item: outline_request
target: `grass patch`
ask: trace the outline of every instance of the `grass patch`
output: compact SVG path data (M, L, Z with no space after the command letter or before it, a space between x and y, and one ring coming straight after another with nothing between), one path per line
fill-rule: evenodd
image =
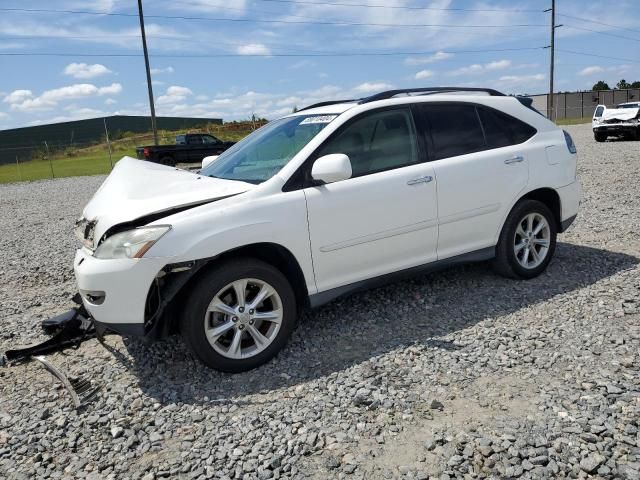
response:
M79 176L105 174L109 173L112 169L107 142L80 149L70 149L51 156L51 161L44 159L21 161L18 166L15 163L0 165L0 184L23 181ZM176 135L184 133L209 133L224 141L239 141L252 131L253 125L249 122L235 122L222 125L211 125L198 129L189 129L188 132L182 131L158 131L160 144L174 144ZM142 134L125 133L118 139L111 142L113 165L124 156L136 157L135 147L153 144L153 136L151 132Z
M592 122L592 118L590 117L584 117L582 118L572 118L562 119L556 120L556 124L561 126L574 125L590 123Z

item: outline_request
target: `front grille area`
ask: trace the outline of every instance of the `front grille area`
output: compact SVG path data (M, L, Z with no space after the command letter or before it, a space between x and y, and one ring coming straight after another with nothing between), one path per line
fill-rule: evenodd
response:
M83 244L86 248L93 249L94 245L94 235L95 229L97 222L94 220L89 222L87 219L81 218L76 222L75 227L75 232L76 236Z

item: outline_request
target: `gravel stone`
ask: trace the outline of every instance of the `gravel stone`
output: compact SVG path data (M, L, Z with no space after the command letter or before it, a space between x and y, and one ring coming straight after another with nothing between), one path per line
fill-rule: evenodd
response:
M103 386L95 400L86 409L75 412L64 389L36 362L0 368L0 478L156 480L161 478L278 479L402 478L406 479L509 478L598 478L640 480L640 194L639 142L618 141L594 142L589 125L567 126L579 150L578 170L585 194L578 218L569 231L559 236L555 258L543 276L524 282L498 278L486 263L460 266L347 297L313 311L305 311L289 344L271 363L237 376L211 371L195 361L177 337L149 344L136 339L106 336L107 350L95 340L47 358L71 376L85 375ZM0 319L0 351L45 339L38 322L70 308L75 288L72 265L77 242L72 231L75 220L105 177L95 176L0 185Z

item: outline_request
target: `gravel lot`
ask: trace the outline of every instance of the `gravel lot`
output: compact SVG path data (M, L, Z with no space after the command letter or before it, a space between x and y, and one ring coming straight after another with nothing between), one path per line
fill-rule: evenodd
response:
M74 374L89 374L104 386L99 398L81 413L71 409L66 392L36 363L0 368L0 478L260 478L553 478L640 478L640 142L595 143L588 125L568 127L578 145L585 198L580 216L570 231L560 237L555 260L544 275L526 283L496 277L487 264L464 266L346 298L304 315L291 343L276 360L253 372L229 376L200 367L175 338L148 346L136 340L108 336L109 352L94 340L50 359ZM66 309L74 289L71 265L76 242L71 226L104 177L87 177L0 186L0 253L4 268L0 273L0 350L42 339L38 321Z

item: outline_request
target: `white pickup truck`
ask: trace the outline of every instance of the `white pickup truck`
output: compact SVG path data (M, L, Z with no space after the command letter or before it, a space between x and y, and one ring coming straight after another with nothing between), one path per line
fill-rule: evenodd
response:
M594 112L592 123L594 137L597 142L603 142L610 136L619 136L633 140L640 140L640 102L628 102L617 105L616 108L608 108L604 105L598 105Z

